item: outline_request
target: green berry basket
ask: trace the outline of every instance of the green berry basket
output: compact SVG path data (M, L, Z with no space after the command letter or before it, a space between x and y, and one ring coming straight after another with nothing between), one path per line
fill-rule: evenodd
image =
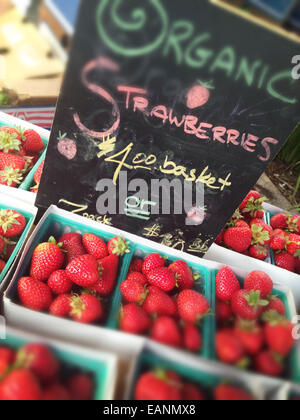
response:
M284 374L284 378L283 379L292 381L300 384L300 375L299 352L299 348L295 345L289 356L287 360L287 368ZM281 299L284 304L286 310L286 314L287 318L291 321L293 320L293 316L292 311L290 307L289 300L287 295L284 291L274 288L272 294ZM216 276L219 271L215 270L212 273L212 294L214 297L214 301L216 300L215 283ZM216 336L217 326L216 317L214 317L214 323L212 333L214 337ZM215 345L215 340L214 338L213 349L214 347L213 353L214 359L217 360L216 350ZM237 277L242 287L244 284L244 279Z
M97 352L84 348L68 345L58 341L46 340L40 337L30 335L20 331L8 329L5 341L0 339L0 344L16 350L29 343L36 343L40 342L45 344L50 347L62 365L63 380L73 373L82 373L90 375L95 384L93 400L102 400L113 399L115 390L116 376L117 360L115 356L101 352Z
M28 191L34 186L34 175L36 171L44 159L45 159L47 146L49 141L50 132L44 129L22 120L11 116L0 111L0 127L5 126L9 126L15 128L32 129L36 131L41 137L43 141L44 145L44 149L38 161L32 169L27 175L21 184L20 183L19 189L23 190Z
M195 283L195 290L203 294L207 299L213 313L214 309L212 299L210 284L211 280L210 270L200 264L190 263L189 260L188 255L184 254L183 260L187 262L193 273L199 277ZM108 322L108 326L113 329L118 329L119 314L122 302L122 296L120 290L121 283L126 280L128 272L126 272L120 279L118 287L115 292L111 314ZM170 264L179 259L165 252L162 252L157 246L152 248L146 245L135 244L131 255L131 259L136 257L144 259L147 255L158 252L161 255L166 259L167 263ZM200 356L207 358L209 358L211 354L211 332L210 334L213 319L213 315L208 315L204 320L202 325L203 347Z

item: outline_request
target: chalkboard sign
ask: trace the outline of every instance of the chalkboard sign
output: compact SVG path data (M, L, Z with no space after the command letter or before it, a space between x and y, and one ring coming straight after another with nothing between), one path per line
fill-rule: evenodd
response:
M242 200L283 145L286 139L298 122L300 114L300 83L292 78L292 58L299 50L297 44L203 0L125 0L86 0L82 2L70 59L58 105L37 202L38 207L46 208L53 203L67 210L122 229L192 254L203 256Z

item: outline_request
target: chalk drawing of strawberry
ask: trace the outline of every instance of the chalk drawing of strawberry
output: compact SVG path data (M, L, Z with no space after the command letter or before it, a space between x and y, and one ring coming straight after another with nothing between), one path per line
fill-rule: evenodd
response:
M195 109L204 105L209 101L211 95L210 90L214 89L212 82L205 83L198 80L198 83L191 88L188 92L186 96L186 103L188 108L191 109Z
M57 148L60 154L67 158L69 160L70 160L74 159L77 153L77 146L75 142L71 139L67 138L67 133L62 134L60 130L57 140L59 141L58 144Z

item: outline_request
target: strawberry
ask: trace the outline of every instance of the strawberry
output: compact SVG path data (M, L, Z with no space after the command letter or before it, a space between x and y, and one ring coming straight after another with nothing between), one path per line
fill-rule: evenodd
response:
M258 218L262 219L264 216L265 212L263 206L263 202L265 202L267 198L261 196L258 192L254 191L250 191L249 193L243 202L240 207L240 210L242 210L243 215L248 218Z
M298 274L300 274L300 257L295 257L294 261L295 265L295 269L294 271Z
M244 390L240 388L229 385L223 384L222 384L215 388L214 393L214 400L217 401L252 401L254 400L252 396L247 392Z
M185 401L205 401L205 397L203 393L198 389L198 387L192 384L187 383L183 383L182 390L182 400Z
M26 220L24 216L18 212L14 210L10 209L0 209L0 236L7 238L11 238L22 235L26 225Z
M6 262L2 260L0 260L0 275L2 273L6 265Z
M23 368L29 369L40 381L44 383L48 383L56 379L58 375L60 368L60 364L58 360L54 355L51 350L44 345L40 344L32 343L33 344L28 344L19 349L17 356L17 364Z
M37 401L41 399L42 395L41 390L35 378L31 372L27 370L23 369L16 369L9 373L3 380L0 384L0 401Z
M142 273L146 276L151 272L156 269L165 267L165 259L160 255L156 253L154 253L147 256L144 261L142 269Z
M193 324L186 324L183 329L183 342L184 348L192 352L199 352L202 348L202 346L203 340L198 328Z
M300 234L300 216L290 216L288 220L288 228L289 232L294 233Z
M293 337L293 332L294 326L291 322L275 313L269 313L271 312L265 314L264 319L268 321L265 325L264 330L266 341L270 349L276 353L280 355L285 357L289 354L293 347L295 343L295 339Z
M93 399L94 389L94 385L93 381L88 374L76 374L72 376L71 376L68 381L67 383L67 387L72 399L76 401L89 401Z
M99 276L101 279L101 271L97 261L93 256L86 254L74 259L67 265L66 269L66 273L70 280L77 285L84 287L91 287L96 285L99 281Z
M251 190L247 195L239 207L240 211L241 210L245 209L249 201L255 202L255 201L260 199L261 197L260 193L254 190Z
M66 261L67 265L74 259L86 254L86 251L82 244L82 236L78 233L69 233L64 235L59 239L59 243L63 244L62 245L62 247L66 252Z
M269 254L269 252L268 247L257 244L256 245L252 245L249 250L249 253L251 257L262 261L265 261Z
M176 284L180 291L187 289L192 289L194 286L194 278L192 270L190 268L186 262L181 260L178 260L169 266L169 269L174 273L176 280Z
M178 326L175 320L170 317L163 316L156 319L153 325L151 333L151 338L156 341L169 346L176 347L181 347L182 343L182 339L180 331Z
M153 372L149 372L142 375L137 382L135 389L135 400L140 401L174 401L182 399L181 390L181 384L179 380L175 381L173 378L173 376L170 378L169 372L159 371Z
M151 320L149 316L145 310L139 306L135 304L129 304L124 306L121 310L120 323L120 329L125 332L135 334L142 334L146 332L150 329L151 325Z
M5 347L0 347L0 377L7 372L7 371L14 362L15 360L15 353L12 349Z
M100 238L94 234L88 233L84 235L83 234L82 242L85 249L87 253L93 256L97 259L102 259L108 256L109 255L106 243Z
M282 358L271 351L267 350L262 352L256 357L255 362L255 370L260 373L266 375L274 377L278 377L279 376L283 373L284 367L282 362Z
M248 320L257 320L261 315L264 307L270 303L268 301L261 299L260 291L248 290L241 290L236 292L233 297L231 302L232 306L233 313L237 316L243 319Z
M217 300L216 303L216 312L217 322L222 324L227 322L230 321L233 316L233 313L231 308L231 304L220 300Z
M71 307L72 309L70 314L72 318L76 321L81 323L88 324L98 321L100 321L104 314L102 303L94 296L89 294L84 293L80 296L73 296L71 300Z
M70 401L71 399L70 393L68 391L65 387L59 384L52 384L43 391L42 398L43 401Z
M131 263L129 269L128 273L139 272L137 273L142 273L142 269L144 261L140 258L134 258Z
M271 278L265 273L261 271L251 271L246 277L244 283L244 288L247 290L252 291L250 290L260 291L260 295L262 299L264 299L271 295L273 288L273 282Z
M177 300L178 308L179 315L182 320L189 323L197 323L203 319L207 314L209 310L209 304L206 298L201 294L195 291L191 290L183 290L179 295Z
M144 286L140 283L132 280L126 280L121 284L120 289L124 300L128 303L136 303L141 305L143 304L145 300L147 295L147 291Z
M240 284L238 280L233 272L229 267L225 266L220 269L217 274L215 279L216 295L217 298L222 301L230 301L234 293L240 290Z
M284 317L286 315L286 311L285 306L281 299L278 298L274 296L271 296L269 305L264 308L264 312L274 311L278 314Z
M273 229L286 229L287 227L288 216L286 214L280 213L272 217L270 223Z
M19 280L18 285L18 292L19 298L23 306L33 310L40 311L48 310L52 302L52 296L51 289L45 284L32 278L28 277L24 277Z
M25 159L19 156L13 154L3 153L0 152L0 184L12 187L15 187L23 181L26 163Z
M126 253L130 253L130 243L124 239L120 237L114 237L109 241L107 245L108 253L111 255L115 255L118 257L123 257Z
M72 310L71 303L72 299L72 295L70 294L61 294L53 300L52 304L50 305L49 312L51 315L59 317L65 317L69 316Z
M31 189L31 191L36 192L38 191L40 183L43 170L45 161L43 160L35 172L34 177L35 184Z
M297 253L298 250L300 250L300 236L296 234L289 234L286 239L286 248L288 253L293 256Z
M245 350L240 340L234 335L233 331L227 330L222 330L216 333L216 350L218 358L221 362L228 364L236 365L241 364L245 359Z
M4 153L10 153L19 151L21 148L21 141L19 137L15 132L9 133L8 131L0 130L0 151Z
M40 135L35 131L31 129L27 129L29 130L24 131L23 135L25 139L24 143L24 147L26 151L30 153L34 153L41 152L44 148L44 144Z
M241 253L245 251L250 247L252 239L252 235L251 230L249 227L232 227L234 228L230 228L225 232L224 237L224 242L226 246L237 252Z
M177 307L175 303L171 297L167 294L157 287L153 286L149 286L148 290L149 292L147 296L143 305L143 309L150 315L159 316L166 316L175 317L177 314Z
M244 347L246 351L249 355L253 356L259 353L262 348L264 344L264 333L262 328L258 324L251 322L253 321L248 322L248 321L239 320L236 324L234 332L235 336L237 337Z
M148 282L146 277L140 272L129 272L131 273L127 276L127 280L128 280L132 281L137 282L145 286Z
M64 270L59 270L52 273L47 283L51 290L54 294L59 295L69 293L72 289L73 284L71 280L69 278Z
M286 252L282 252L280 253L275 255L274 257L276 266L289 271L294 272L295 272L295 259L293 256Z
M221 245L223 244L224 236L224 232L226 231L222 230L219 234L215 240L215 242L217 245Z
M101 277L98 281L96 285L91 288L95 292L102 296L108 296L112 293L115 286L118 274L119 258L115 255L110 255L101 260L98 260L99 269L101 273Z
M56 243L54 237L50 237L48 242L43 243L37 246L33 254L31 264L30 272L30 276L36 280L43 281L47 280L53 272L61 269L63 265L64 261L64 254L61 249L61 243Z
M151 285L159 287L162 290L166 292L170 292L174 289L176 285L176 281L175 277L173 273L169 268L163 267L162 268L158 268L148 273L147 278L148 281Z
M22 142L23 140L22 135L22 131L18 126L18 128L7 126L2 126L1 128L0 126L0 131L6 133L10 134L8 135L12 135L14 134L19 141Z
M274 231L269 244L270 248L276 251L280 251L284 249L286 245L286 241L285 234L282 230L276 229Z
M269 226L263 222L259 224L252 224L251 228L252 236L252 240L251 244L254 245L258 244L264 246L264 245L268 245L270 243L273 232L273 229Z

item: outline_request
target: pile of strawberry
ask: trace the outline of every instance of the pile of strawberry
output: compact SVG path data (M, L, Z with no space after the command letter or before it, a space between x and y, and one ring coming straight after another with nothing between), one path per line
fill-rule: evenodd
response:
M119 258L129 251L129 245L125 240L119 237L112 238L107 244L102 238L88 232L82 236L78 233L69 233L62 236L57 243L54 237L50 237L49 241L38 245L33 254L29 273L30 277L24 277L18 280L18 294L21 304L30 309L38 311L47 311L52 315L60 317L71 318L76 321L87 324L103 321L105 316L105 299L111 295L114 289L118 274Z
M197 386L184 380L176 373L172 371L165 371L161 369L156 369L156 370L146 372L140 376L135 386L134 395L135 400L140 401L164 401L168 400L187 401L203 401L207 400L224 401L253 401L254 399L248 392L239 387L229 385L225 383L221 384L213 389L206 389L205 392Z
M120 329L125 332L135 334L147 334L152 339L163 344L195 352L199 352L202 348L203 341L200 329L201 322L210 310L209 303L203 295L194 290L195 278L192 271L185 261L179 260L166 267L166 259L156 252L147 256L144 260L136 258L132 261L127 279L121 285L121 291L123 298L123 305L121 309L120 324Z
M271 218L271 225L274 230L270 246L274 252L274 258L276 266L298 274L300 274L300 216L294 216L287 214L279 213Z
M39 134L35 131L31 129L24 130L20 128L14 128L7 126L2 126L0 129L0 184L12 187L16 187L21 184L28 173L34 166L40 158L40 155L44 148L44 144Z
M216 348L218 359L224 363L234 365L241 368L251 368L262 374L275 377L282 376L285 372L286 360L295 344L292 333L294 326L286 317L286 311L283 302L277 297L273 295L273 282L268 275L260 271L254 271L248 274L244 281L244 289L242 289L236 276L229 267L224 267L216 274L216 312L218 327L216 338Z
M74 372L74 369L70 369L70 372L66 378L65 371L70 366L63 366L51 350L43 344L34 343L25 345L16 351L7 347L0 347L0 401L30 401L49 400L53 401L62 400L92 400L94 392L94 382L88 373Z
M249 193L235 213L226 227L219 235L216 240L217 244L228 248L239 253L261 260L265 260L269 254L269 245L271 240L273 229L264 222L265 210L264 212L263 203L266 199L254 190L249 192Z
M40 183L45 161L43 160L35 172L34 177L35 186L31 187L30 191L34 193L37 193L39 188Z
M0 209L0 273L3 271L15 248L26 226L26 220L24 216L18 212L12 209Z

